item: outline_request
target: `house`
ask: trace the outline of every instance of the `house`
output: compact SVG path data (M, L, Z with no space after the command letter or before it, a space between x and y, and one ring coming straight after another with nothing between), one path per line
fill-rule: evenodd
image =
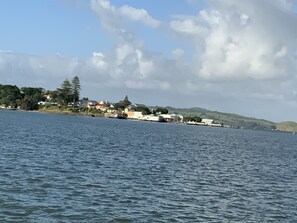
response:
M157 116L150 114L152 115L144 115L143 118L140 119L146 121L159 122L164 122L164 121L163 117L159 116Z
M113 114L118 112L114 107L114 105L112 104L108 104L110 103L106 104L106 106L104 111L105 113L109 113Z
M95 105L95 106L97 110L106 111L107 110L107 106L105 102L101 100L98 104Z
M183 117L182 115L170 114L161 114L160 116L167 122L183 122Z
M126 115L127 113L127 118L132 119L142 119L143 117L143 116L142 112L138 111L128 111L126 112L125 110Z
M201 123L205 123L203 124L207 126L218 127L223 127L223 124L218 123L214 123L214 120L212 119L202 119Z
M51 95L49 94L44 94L43 96L47 101L51 101L52 99Z
M80 108L87 108L88 106L88 100L84 99L82 99L78 101L77 104Z
M214 122L214 120L212 119L203 119L200 121L206 125L212 125Z
M91 109L92 108L97 108L95 107L98 102L93 100L89 100L91 101L88 101L87 106L87 108Z
M49 106L53 106L58 104L56 103L44 101L40 101L39 100L38 105Z

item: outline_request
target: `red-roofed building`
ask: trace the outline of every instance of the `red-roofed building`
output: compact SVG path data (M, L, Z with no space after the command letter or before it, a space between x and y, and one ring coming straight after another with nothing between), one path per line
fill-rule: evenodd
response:
M100 101L97 105L96 103L96 106L95 106L97 110L101 110L105 111L107 108L107 106L105 102L104 101Z

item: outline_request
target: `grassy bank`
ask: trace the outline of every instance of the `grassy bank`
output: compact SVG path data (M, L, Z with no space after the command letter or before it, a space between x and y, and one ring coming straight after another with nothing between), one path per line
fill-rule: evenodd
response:
M181 114L185 116L198 116L202 118L212 119L217 123L221 123L225 125L225 126L229 126L233 128L256 129L259 130L272 130L276 129L276 123L269 121L266 120L247 117L234 114L220 112L207 110L208 109L196 108L180 108L166 107L169 111L169 113L177 113Z
M94 110L88 111L78 110L74 110L71 108L64 108L62 109L57 106L39 106L41 107L37 110L40 112L43 112L55 114L68 115L72 115L87 116L100 117L104 117L104 114L97 111L92 111Z
M287 122L283 122L279 123L276 125L277 129L277 130L282 131L293 132L297 132L297 124L296 122L288 121Z

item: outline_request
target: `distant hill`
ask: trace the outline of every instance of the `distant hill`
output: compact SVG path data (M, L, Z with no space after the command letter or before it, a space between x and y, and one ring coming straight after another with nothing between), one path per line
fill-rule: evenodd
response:
M276 126L277 130L281 131L296 132L297 132L297 123L295 122L287 121L289 122L285 122L277 123Z
M235 128L253 129L264 130L274 130L278 127L276 127L276 123L269 121L261 119L251 118L238 115L234 114L212 111L205 109L196 107L192 108L181 108L165 107L168 109L169 113L176 113L181 114L185 116L198 116L202 118L205 118L212 119L217 123L221 123L225 125L225 126L229 126Z

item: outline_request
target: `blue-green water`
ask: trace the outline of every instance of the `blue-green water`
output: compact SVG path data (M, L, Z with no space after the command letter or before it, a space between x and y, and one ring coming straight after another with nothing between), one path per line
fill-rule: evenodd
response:
M149 222L297 222L297 135L285 133L213 128L120 120L54 115L28 112L6 111L1 110L0 118L0 222Z

